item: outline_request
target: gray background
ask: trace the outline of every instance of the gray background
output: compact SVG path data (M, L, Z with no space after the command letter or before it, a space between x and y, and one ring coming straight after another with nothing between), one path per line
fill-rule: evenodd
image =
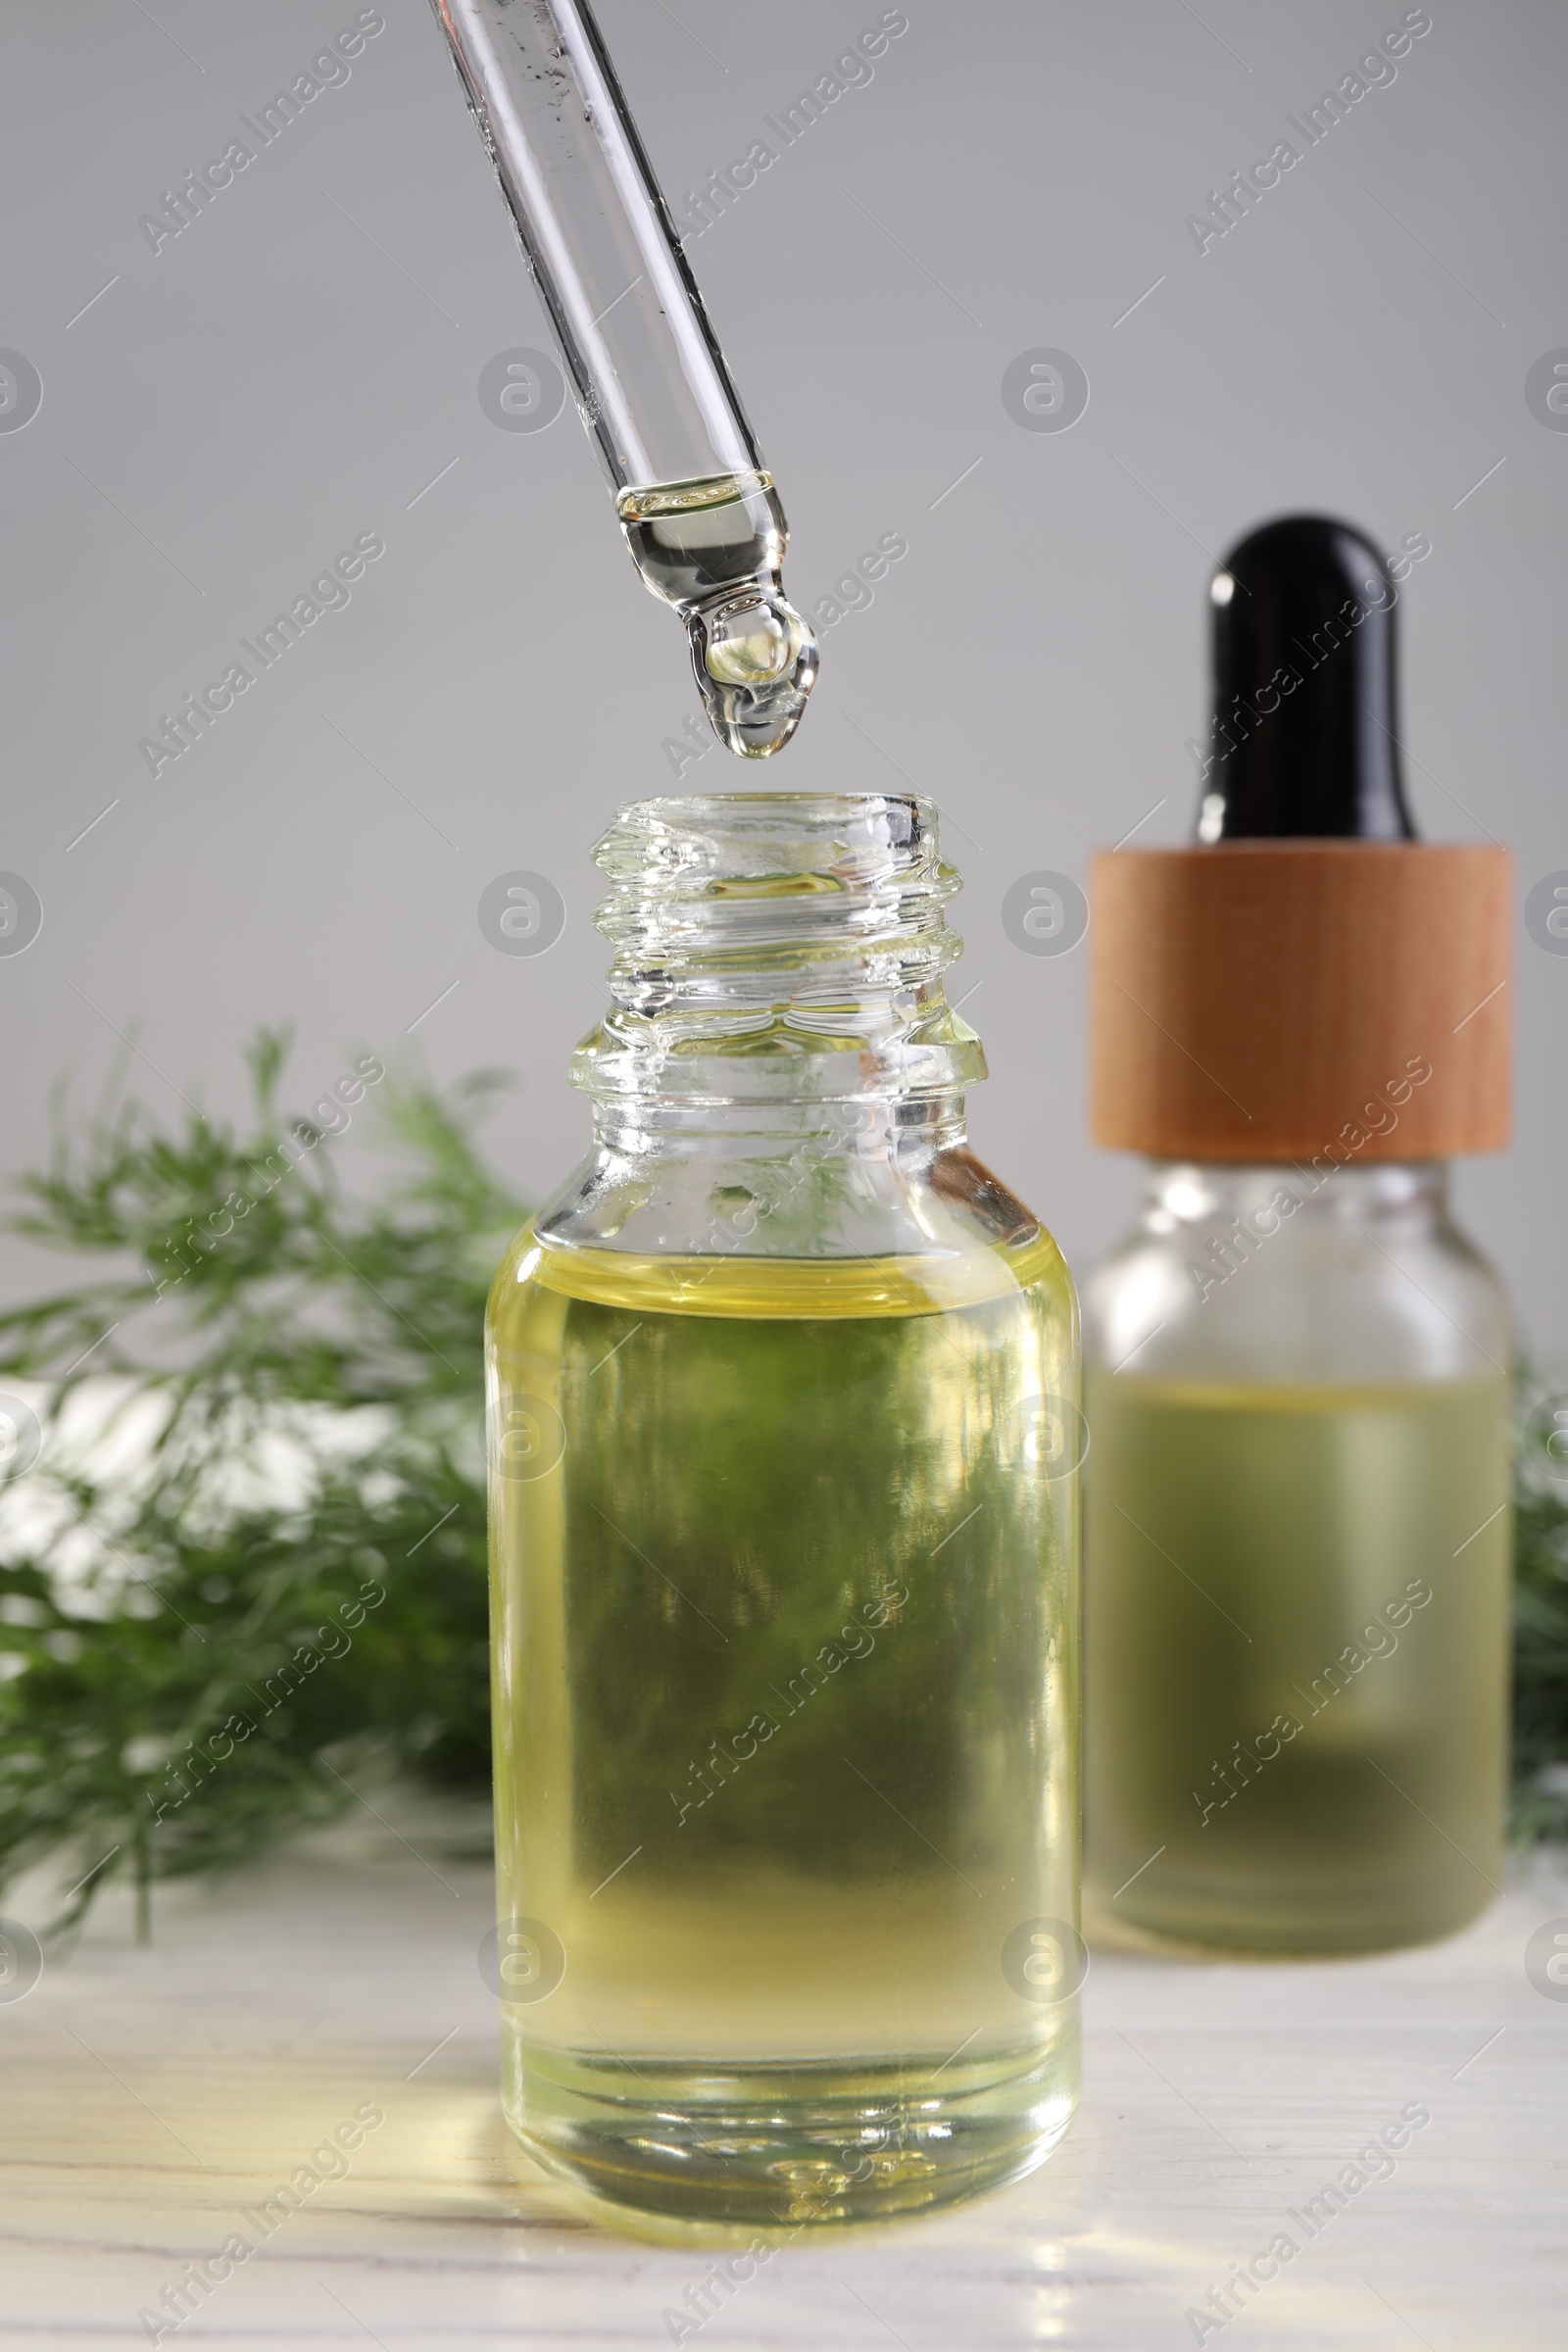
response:
M1422 531L1433 544L1402 598L1411 801L1430 836L1508 840L1522 887L1568 862L1561 794L1562 487L1568 443L1526 410L1526 370L1568 337L1563 237L1568 15L1545 0L1433 6L1434 29L1239 226L1200 257L1183 221L1404 14L1373 0L1138 0L1128 6L907 0L908 31L692 251L713 318L790 510L792 594L808 605L885 532L910 542L873 599L824 633L822 681L798 742L771 769L748 771L714 748L685 787L921 788L947 811L968 952L952 984L988 1043L993 1078L971 1102L977 1146L1050 1221L1082 1273L1128 1220L1137 1169L1094 1152L1084 1129L1084 956L1025 956L1001 928L1004 893L1030 868L1083 875L1094 845L1181 839L1197 807L1188 740L1203 725L1209 560L1257 519L1289 507L1338 510L1389 544ZM43 933L0 969L8 1169L43 1153L50 1083L67 1066L88 1100L132 1017L148 1103L181 1117L180 1093L239 1107L239 1044L261 1021L295 1020L294 1096L302 1105L360 1051L421 1054L438 1078L502 1063L520 1081L489 1143L526 1192L554 1187L585 1144L587 1108L565 1084L567 1053L600 1004L590 846L620 800L675 787L663 745L698 705L679 625L638 586L572 408L543 433L504 433L479 409L477 376L497 351L549 339L426 0L380 0L388 29L196 222L154 257L137 220L355 17L358 0L83 0L37 10L11 0L0 25L9 123L0 163L11 247L0 337L42 373L42 411L0 442L7 684L0 859L41 894ZM603 0L602 21L670 198L737 155L880 9L840 0ZM1511 1154L1462 1170L1461 1213L1504 1267L1541 1351L1568 1349L1568 1265L1559 1211L1568 966L1518 933L1519 1137ZM363 530L388 553L178 764L150 779L137 742ZM568 907L565 935L542 957L498 955L475 919L485 884L515 867L553 877ZM1068 433L1024 432L1002 406L1004 369L1037 345L1070 351L1093 391ZM0 1287L14 1297L39 1270L10 1244Z

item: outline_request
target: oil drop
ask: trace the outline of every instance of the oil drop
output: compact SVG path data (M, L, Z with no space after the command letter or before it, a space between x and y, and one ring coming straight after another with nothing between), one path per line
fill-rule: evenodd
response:
M767 758L789 741L799 723L817 671L817 643L808 625L783 596L781 568L788 536L783 508L769 472L760 470L622 491L616 505L625 538L647 588L680 612L687 622L695 672L713 730L731 752L746 758Z

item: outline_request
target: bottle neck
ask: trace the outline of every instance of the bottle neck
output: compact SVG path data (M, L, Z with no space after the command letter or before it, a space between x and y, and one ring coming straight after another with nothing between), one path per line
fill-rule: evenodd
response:
M934 809L915 796L739 794L636 803L624 809L595 855L612 887L596 920L616 951L610 972L611 1009L574 1055L573 1081L592 1096L600 1144L620 1152L770 1155L813 1142L843 1153L884 1157L962 1139L963 1088L986 1074L980 1042L948 1004L943 974L962 945L946 924L945 907L960 883L938 850Z
M1324 1157L1301 1162L1237 1163L1152 1161L1146 1164L1143 1210L1146 1227L1158 1234L1228 1219L1256 1231L1259 1220L1277 1225L1281 1212L1299 1223L1341 1223L1360 1230L1392 1219L1407 1232L1435 1231L1448 1218L1448 1163L1383 1160L1359 1165Z
M1246 1165L1165 1161L1149 1165L1143 1218L1085 1288L1086 1347L1103 1373L1135 1380L1339 1387L1446 1380L1504 1381L1512 1355L1508 1304L1494 1272L1446 1215L1447 1171L1441 1163L1394 1162L1340 1167L1325 1176L1315 1162Z
M654 1095L596 1096L593 1102L595 1143L603 1152L637 1158L675 1156L697 1159L771 1160L801 1153L816 1158L837 1157L867 1161L917 1160L967 1141L963 1095L946 1094L925 1098L684 1102Z

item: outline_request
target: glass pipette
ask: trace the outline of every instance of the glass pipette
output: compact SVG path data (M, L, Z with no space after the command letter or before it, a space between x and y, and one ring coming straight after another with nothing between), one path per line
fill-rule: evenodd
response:
M582 415L610 475L622 531L646 585L686 619L698 681L713 730L740 757L765 758L791 739L816 675L817 646L809 626L783 597L782 564L788 534L783 507L745 415L587 0L432 0L552 323Z

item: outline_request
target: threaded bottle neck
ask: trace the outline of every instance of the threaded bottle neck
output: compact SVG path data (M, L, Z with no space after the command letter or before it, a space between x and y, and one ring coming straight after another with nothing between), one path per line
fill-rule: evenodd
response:
M612 888L596 919L615 951L610 973L612 1008L574 1055L573 1081L597 1097L687 1105L924 1101L956 1095L986 1074L981 1043L947 1004L943 974L962 949L944 912L961 878L941 857L935 808L919 796L756 793L640 801L624 807L594 854Z

